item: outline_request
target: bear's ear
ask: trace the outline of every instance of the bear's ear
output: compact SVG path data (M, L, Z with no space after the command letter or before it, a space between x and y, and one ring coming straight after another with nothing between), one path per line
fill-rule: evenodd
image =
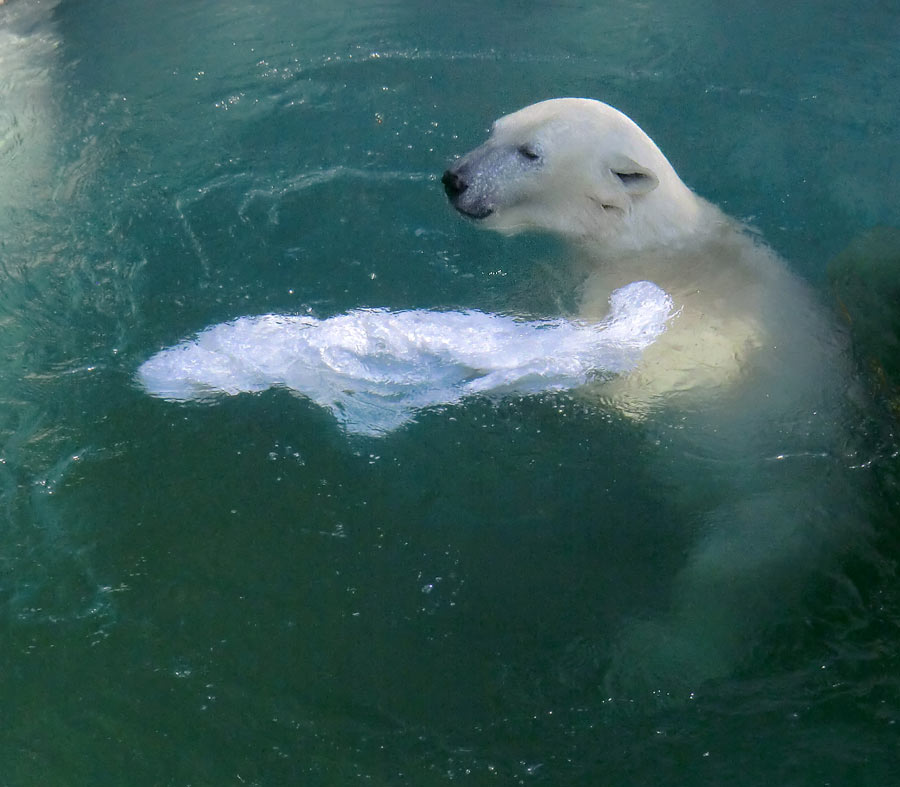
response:
M640 165L628 157L622 156L614 161L610 169L615 178L623 185L629 194L637 196L649 193L659 185L659 181L656 175L650 170Z

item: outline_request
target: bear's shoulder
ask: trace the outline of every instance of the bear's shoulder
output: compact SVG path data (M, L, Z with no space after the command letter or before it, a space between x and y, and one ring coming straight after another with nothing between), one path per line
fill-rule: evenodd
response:
M602 396L614 402L623 411L637 415L661 400L677 401L688 397L693 401L712 396L737 383L747 374L760 349L777 345L788 331L783 314L790 311L790 304L803 300L795 281L773 252L735 225L725 225L695 242L610 260L598 259L589 264L589 271L582 286L580 317L594 321L602 319L608 310L609 293L632 280L651 280L671 295L675 310L666 331L646 350L634 371L602 383Z

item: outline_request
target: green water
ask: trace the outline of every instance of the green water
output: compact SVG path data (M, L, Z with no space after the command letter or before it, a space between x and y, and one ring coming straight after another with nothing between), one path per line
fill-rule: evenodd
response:
M273 311L329 316L358 306L472 308L540 316L570 311L575 302L558 248L546 239L479 234L447 207L438 178L449 160L480 142L491 119L554 94L596 96L628 112L654 137L690 186L756 226L802 278L823 287L826 261L872 225L899 223L900 14L894 2L758 3L743 9L707 2L285 2L9 2L0 9L0 244L0 785L437 785L446 783L580 785L886 785L900 782L900 622L897 443L881 402L861 395L845 417L858 447L821 471L847 485L863 528L832 546L812 578L734 672L673 703L651 694L611 700L602 686L612 639L622 619L662 608L699 525L673 494L688 484L697 500L716 493L715 480L693 474L692 457L667 456L648 429L561 395L463 404L422 414L415 423L383 439L347 438L328 414L282 390L196 406L154 401L134 385L133 372L150 354L218 321Z

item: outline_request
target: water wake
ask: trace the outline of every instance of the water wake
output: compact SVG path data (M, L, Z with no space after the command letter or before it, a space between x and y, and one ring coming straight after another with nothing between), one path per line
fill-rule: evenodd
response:
M419 409L458 402L465 396L530 394L574 388L595 378L629 371L638 361L642 351L663 332L673 309L670 296L651 282L635 282L615 291L610 298L611 312L602 323L586 324L567 320L529 321L477 311L454 312L360 309L322 320L307 316L269 315L242 318L208 328L195 337L155 354L137 370L138 381L151 395L174 401L190 401L284 386L330 410L350 434L382 435L410 421Z

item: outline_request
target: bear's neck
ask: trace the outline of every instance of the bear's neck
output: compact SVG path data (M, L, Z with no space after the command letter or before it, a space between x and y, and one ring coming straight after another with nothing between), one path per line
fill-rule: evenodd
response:
M739 224L711 204L692 195L697 211L692 228L688 223L692 216L686 216L682 232L672 232L667 241L638 245L594 243L580 243L575 257L577 268L589 281L597 303L603 303L612 291L633 281L648 280L663 288L681 305L684 297L708 290L713 282L718 291L740 291L761 279L778 273L779 267L771 263L772 256L758 253L756 241L744 232ZM723 266L722 260L729 260L731 264Z
M641 198L625 216L614 237L603 243L606 257L629 256L657 249L670 249L702 242L711 228L721 225L720 210L693 194L673 172L672 177L662 180L658 188Z

